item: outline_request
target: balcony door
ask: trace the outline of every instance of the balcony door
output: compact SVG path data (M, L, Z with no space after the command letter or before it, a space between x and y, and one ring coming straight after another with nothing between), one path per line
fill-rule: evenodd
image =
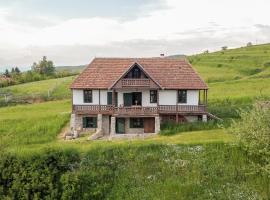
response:
M140 92L133 92L131 93L124 93L124 106L141 106L142 104L142 93Z

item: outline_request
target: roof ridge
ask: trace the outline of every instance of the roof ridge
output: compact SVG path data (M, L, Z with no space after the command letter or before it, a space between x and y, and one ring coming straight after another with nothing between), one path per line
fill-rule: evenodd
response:
M133 60L140 59L162 59L171 60L186 61L186 58L182 58L168 57L96 57L93 59L129 59Z

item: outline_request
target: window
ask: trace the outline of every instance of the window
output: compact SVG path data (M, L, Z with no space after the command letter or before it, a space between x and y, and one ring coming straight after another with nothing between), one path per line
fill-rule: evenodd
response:
M150 103L157 103L157 90L150 90Z
M187 90L178 90L178 103L187 103Z
M112 105L112 92L107 92L107 105Z
M95 117L83 117L83 128L96 128L97 126L97 118Z
M143 128L143 118L130 118L130 128Z
M138 68L134 68L133 74L133 78L140 78L140 69Z
M84 90L84 103L92 103L92 90Z

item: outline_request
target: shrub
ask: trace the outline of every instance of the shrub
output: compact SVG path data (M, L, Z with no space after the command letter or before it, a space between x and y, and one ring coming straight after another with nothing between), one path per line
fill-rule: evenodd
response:
M234 122L230 130L237 136L239 142L245 149L248 153L254 165L254 171L260 171L265 174L269 177L270 175L270 116L270 106L266 104L257 103L253 108L247 111L242 110L240 114L241 120L237 122Z
M267 62L266 62L263 64L265 68L266 67L270 67L270 61L269 61Z
M22 157L9 154L5 153L1 153L0 160L0 199L3 199L4 197L12 199L59 199L61 196L62 190L60 182L60 178L64 173L73 169L73 164L78 162L79 156L76 152L72 151L63 152L54 150L46 150L44 153L38 154Z

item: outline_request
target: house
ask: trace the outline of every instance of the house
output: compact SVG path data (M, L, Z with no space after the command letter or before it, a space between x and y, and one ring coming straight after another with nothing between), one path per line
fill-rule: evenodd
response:
M160 124L165 122L172 121L178 123L200 121L207 121L207 95L208 87L198 74L185 59L181 59L161 57L155 58L95 58L88 66L74 81L71 86L72 94L72 105L71 128L75 136L86 131L96 131L94 138L105 136L115 137L125 135L158 133L160 130Z

